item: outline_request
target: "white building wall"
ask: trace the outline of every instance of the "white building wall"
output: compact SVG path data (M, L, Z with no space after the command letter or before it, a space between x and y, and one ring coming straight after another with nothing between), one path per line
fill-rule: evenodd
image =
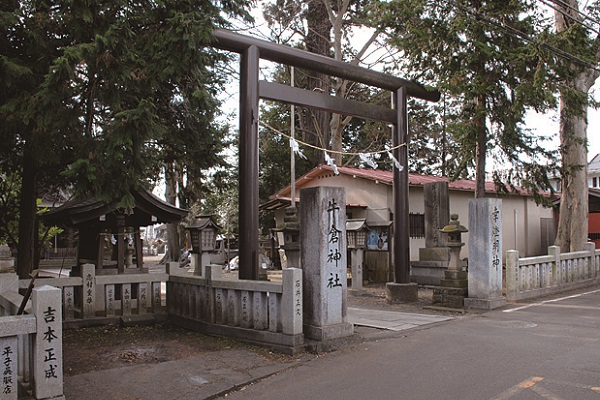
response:
M532 256L545 254L546 250L541 248L541 218L553 218L553 210L536 205L534 200L529 197L516 196L502 197L502 226L503 254L508 250L515 249L525 256ZM347 203L368 206L365 211L355 210L354 218L364 218L373 225L390 217L390 213L393 208L393 186L347 175L334 176L333 174L303 183L302 188L320 186L345 187ZM451 214L455 213L459 215L459 222L468 228L468 201L473 198L473 192L449 190L449 205ZM409 190L410 213L424 213L423 187L417 186L411 186ZM425 239L411 239L410 248L410 259L414 261L418 260L419 250L425 246ZM460 257L465 259L468 255L468 244L469 232L462 235L464 245ZM277 221L282 220L283 210L279 210Z

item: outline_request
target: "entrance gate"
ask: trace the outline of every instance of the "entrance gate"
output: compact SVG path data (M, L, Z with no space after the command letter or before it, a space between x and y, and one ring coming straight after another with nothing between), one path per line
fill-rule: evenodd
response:
M258 152L258 128L259 102L261 98L384 122L392 124L393 155L403 167L401 171L394 169L393 189L394 195L393 220L394 229L393 254L395 273L395 283L407 285L410 281L408 179L408 148L407 97L413 97L434 102L439 100L440 93L409 81L305 51L253 38L224 30L215 30L213 47L241 54L239 133L239 231L239 279L258 280L258 253L259 245L257 233L259 229ZM307 69L391 91L393 100L390 108L330 96L271 82L259 81L259 62L261 58L285 65Z

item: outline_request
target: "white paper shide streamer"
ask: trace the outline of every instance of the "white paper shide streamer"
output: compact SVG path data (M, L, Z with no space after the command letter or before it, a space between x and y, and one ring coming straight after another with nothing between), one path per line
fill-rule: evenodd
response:
M387 151L389 152L387 153L389 157L393 162L396 168L400 171L404 170L403 169L403 167L400 163L393 155L391 151Z
M362 162L374 169L377 169L377 163L374 161L373 156L374 155L370 155L363 153L359 153L359 157L361 161Z
M326 162L333 170L335 175L339 175L339 171L336 165L335 164L335 160L330 157L325 150L324 152L323 150L324 156L324 158Z
M301 158L306 159L306 157L302 152L297 142L294 138L290 138L290 146L294 153L301 157Z

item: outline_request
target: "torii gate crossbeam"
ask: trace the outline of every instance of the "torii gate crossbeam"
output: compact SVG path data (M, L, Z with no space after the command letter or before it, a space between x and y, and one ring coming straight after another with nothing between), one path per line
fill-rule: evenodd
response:
M259 204L258 179L258 123L260 98L284 102L391 123L394 148L408 142L407 97L414 97L434 102L439 100L441 93L403 79L339 61L320 55L223 30L215 30L213 47L241 54L239 133L239 214L240 246L239 279L258 279L259 220L258 209ZM295 67L306 69L392 91L393 95L392 108L381 107L307 91L267 82L259 82L259 62L261 58L267 60ZM410 283L408 179L408 152L407 145L394 149L394 155L403 167L402 171L394 170L394 198L393 219L394 233L393 250L395 274L395 283Z

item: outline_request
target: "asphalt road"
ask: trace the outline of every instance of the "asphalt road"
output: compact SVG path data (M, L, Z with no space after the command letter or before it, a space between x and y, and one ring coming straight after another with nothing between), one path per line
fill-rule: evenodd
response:
M493 400L508 399L530 400L539 399L600 399L600 289L594 288L574 295L517 307L513 306L478 315L470 315L415 331L400 333L362 344L354 348L322 355L311 361L258 382L227 395L227 399L345 399L436 399Z

